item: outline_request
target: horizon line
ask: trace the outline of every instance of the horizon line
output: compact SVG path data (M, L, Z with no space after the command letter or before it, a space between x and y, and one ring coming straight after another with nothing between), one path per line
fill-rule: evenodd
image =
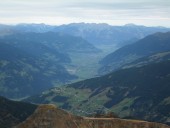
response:
M112 26L138 26L153 27L159 27L170 28L170 26L155 25L150 26L152 25L137 24L133 23L119 24L121 25L115 24L116 25L107 23L104 22L102 23L90 22L74 22L59 24L45 23L41 22L39 23L33 22L31 23L27 22L29 23L23 22L19 23L0 23L0 25L15 26L24 24L22 25L26 24L24 25L32 25L30 24L35 25L41 25L42 23L42 25L57 26L67 25L74 24L93 24L100 25L100 24Z

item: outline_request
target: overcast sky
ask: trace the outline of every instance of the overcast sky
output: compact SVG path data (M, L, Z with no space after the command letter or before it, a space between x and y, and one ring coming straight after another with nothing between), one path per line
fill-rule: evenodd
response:
M62 24L66 24L74 22L103 23L107 23L113 25L122 25L132 23L140 25L153 26L165 26L170 27L170 0L0 0L0 23L6 24L29 23L38 23L53 24L57 25Z

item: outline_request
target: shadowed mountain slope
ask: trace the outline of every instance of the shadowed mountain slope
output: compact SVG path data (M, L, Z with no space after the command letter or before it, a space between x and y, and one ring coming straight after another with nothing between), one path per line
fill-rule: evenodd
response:
M71 60L68 54L71 52L78 54L81 52L87 52L85 53L94 52L99 52L94 46L90 44L85 40L81 38L68 35L65 35L52 32L46 33L30 33L16 34L5 36L0 38L0 52L1 50L0 59L0 94L6 97L16 98L20 97L29 96L33 94L39 93L56 85L63 84L71 81L77 78L75 75L71 74L65 69L64 64L70 64Z
M5 98L0 96L0 128L12 128L10 127L14 126L23 121L34 112L34 111L37 107L37 105L35 105L27 103L15 101L9 100Z
M170 61L165 61L157 63L147 65L140 67L130 68L122 70L117 71L104 76L86 80L75 83L65 86L58 88L54 88L50 90L44 92L40 95L34 96L25 100L30 102L39 103L54 103L59 105L60 107L81 115L87 115L92 114L96 112L106 111L111 111L115 113L119 116L123 118L130 118L130 117L138 119L167 123L169 123L170 111L170 66Z
M58 83L65 83L76 78L74 75L70 75L67 71L61 64L62 63L68 63L70 62L70 58L66 55L45 46L39 43L26 41L16 41L11 39L10 41L8 40L0 40L0 52L1 50L0 59L0 92L2 96L14 98L27 96L38 93L53 86Z
M136 60L131 63L129 63L121 67L120 69L123 69L135 67L141 67L145 65L157 63L164 61L170 60L170 51L165 52L155 53L154 54L144 57L140 58Z
M170 51L170 32L166 32L168 33L158 33L151 35L148 36L138 41L137 42L123 47L108 55L103 59L102 59L100 63L101 63L102 67L99 71L101 73L107 73L117 69L140 58L151 55L152 54L160 52L165 52Z

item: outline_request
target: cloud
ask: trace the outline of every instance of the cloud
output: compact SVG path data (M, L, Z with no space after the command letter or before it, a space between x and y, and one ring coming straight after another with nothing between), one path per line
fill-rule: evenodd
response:
M28 23L35 22L33 23L38 23L59 24L75 22L95 22L99 23L104 22L115 25L130 23L149 25L155 25L170 26L170 2L167 0L137 0L139 1L133 0L92 0L69 0L65 1L61 0L4 0L0 0L1 4L0 5L0 19L1 23L19 23L23 22Z

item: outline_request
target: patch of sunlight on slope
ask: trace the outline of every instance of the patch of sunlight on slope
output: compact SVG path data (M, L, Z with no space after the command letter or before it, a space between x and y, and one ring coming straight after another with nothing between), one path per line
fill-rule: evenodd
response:
M134 102L137 98L138 97L134 97L132 98L126 98L124 99L120 102L114 106L112 107L111 111L117 114L121 117L129 116L130 114L130 107Z

